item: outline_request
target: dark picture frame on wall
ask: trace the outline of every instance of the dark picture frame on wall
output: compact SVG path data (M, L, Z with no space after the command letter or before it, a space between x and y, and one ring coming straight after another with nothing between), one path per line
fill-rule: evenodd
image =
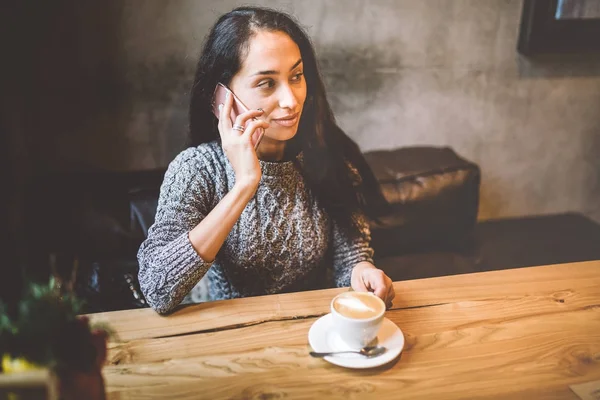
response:
M524 0L522 12L518 44L517 48L520 53L526 55L566 53L585 53L600 52L600 7L600 0Z

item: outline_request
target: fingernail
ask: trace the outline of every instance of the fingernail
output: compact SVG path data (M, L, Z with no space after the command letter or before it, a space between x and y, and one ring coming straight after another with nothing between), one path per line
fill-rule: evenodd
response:
M219 111L221 111L223 107L223 104L219 104L218 107Z

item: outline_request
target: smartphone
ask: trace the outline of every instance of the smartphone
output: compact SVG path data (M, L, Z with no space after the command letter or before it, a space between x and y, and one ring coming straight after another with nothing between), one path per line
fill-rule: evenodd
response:
M230 116L232 123L236 120L237 116L249 110L237 96L226 86L220 83L218 83L214 91L212 107L213 107L213 112L218 119L220 115L219 109L219 105L225 103L226 94L229 93L233 98L233 102ZM264 128L258 128L253 135L253 140L255 140L254 148L256 149L259 145L264 135ZM257 120L257 118L253 118L253 120Z

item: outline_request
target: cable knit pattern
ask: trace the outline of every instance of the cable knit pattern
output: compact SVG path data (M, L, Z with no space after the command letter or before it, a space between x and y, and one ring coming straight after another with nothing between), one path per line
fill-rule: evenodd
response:
M305 185L301 174L292 161L276 163L260 161L262 177L256 193L246 206L211 265L200 258L191 245L188 234L232 188L234 183L234 172L219 144L213 142L183 151L169 165L161 189L155 222L138 252L140 286L149 304L159 313L167 313L177 306L206 273L208 277L210 297L215 300L295 291L329 286L326 282L326 268L332 267L336 286L349 286L352 267L362 261L372 261L373 251L370 246L370 233L368 224L362 215L354 215L360 228L351 235L343 234L331 220Z

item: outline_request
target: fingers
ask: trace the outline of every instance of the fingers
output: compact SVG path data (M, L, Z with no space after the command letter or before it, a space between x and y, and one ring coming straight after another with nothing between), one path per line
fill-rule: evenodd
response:
M262 120L253 120L248 123L244 132L242 136L250 140L253 136L253 135L257 130L262 129L263 131L269 127L269 125L266 121Z
M386 302L386 305L389 309L392 305L392 302L395 296L395 293L392 280L381 270L380 271L381 278L382 282L382 285L385 286L385 296L381 298Z
M238 136L242 134L246 134L246 136L251 136L259 126L265 129L269 127L269 124L265 121L255 119L260 116L265 112L261 109L257 110L250 110L238 115L233 123L230 118L233 102L233 98L227 92L225 103L219 105L219 119L218 126L222 139L224 134L234 133ZM245 128L243 132L233 128L236 124ZM247 124L250 119L251 121Z
M387 293L386 300L385 298L386 306L387 308L391 308L393 305L393 300L395 297L395 292L391 278L389 281L389 289Z
M249 110L237 116L235 120L235 125L246 126L246 123L250 120L257 117L261 116L264 112L263 110Z
M385 302L386 302L388 289L383 282L378 282L372 286L374 290L374 294L380 298Z
M374 268L363 268L357 275L352 277L352 288L356 291L369 291L384 301L387 309L391 308L393 305L393 300L395 297L395 292L392 281L382 270L372 267Z
M392 280L382 271L381 270L382 279L382 283L381 283L385 288L385 289L381 291L386 293L385 294L382 298L386 304L386 308L391 308L393 304L393 300L395 296L395 293Z
M381 282L381 286L378 286L373 293L382 299L386 305L387 310L393 306L393 300L395 296L393 285L389 282L385 281Z
M352 288L356 291L366 292L369 291L364 279L360 273L357 277L353 274L352 278L351 283Z
M232 126L232 122L230 118L233 102L233 98L228 91L225 97L225 101L223 105L218 107L220 111L219 120L219 127L225 129L220 129L220 131L229 131Z
M366 289L371 291L385 302L387 308L391 308L395 293L392 280L381 270L376 268L370 268L362 271L360 281L362 281L363 285Z
M265 129L261 128L257 128L252 135L252 143L255 149L257 149L260 144L260 143L265 132Z
M366 285L371 288L375 295L376 295L386 302L387 295L389 288L386 284L385 280L386 276L382 270L376 268L372 268L365 271L366 275L365 277L367 281Z

